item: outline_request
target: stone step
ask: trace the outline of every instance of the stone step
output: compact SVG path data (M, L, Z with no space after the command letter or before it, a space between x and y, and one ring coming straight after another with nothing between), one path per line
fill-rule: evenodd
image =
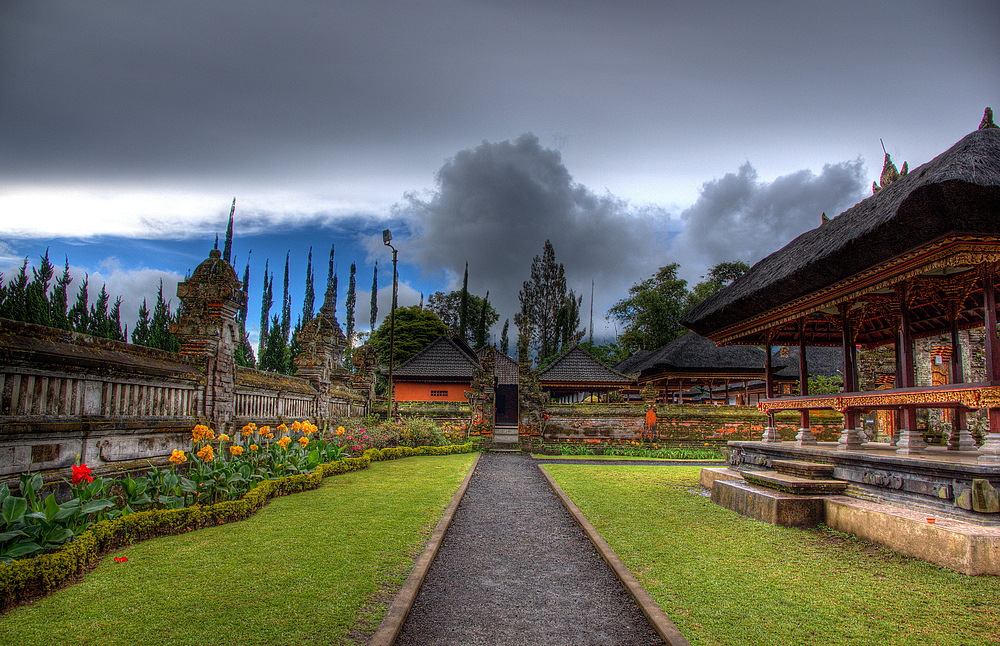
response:
M742 476L749 483L786 493L800 495L830 495L843 493L848 484L846 481L830 479L817 479L805 478L789 474L775 472L743 471Z
M833 479L834 469L833 465L806 461L802 460L772 460L771 466L775 471L808 479L824 480Z

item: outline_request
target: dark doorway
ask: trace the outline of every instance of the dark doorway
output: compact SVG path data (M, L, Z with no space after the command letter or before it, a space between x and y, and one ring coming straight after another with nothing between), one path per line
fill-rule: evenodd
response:
M514 384L501 384L496 387L496 401L495 426L518 426L518 386Z

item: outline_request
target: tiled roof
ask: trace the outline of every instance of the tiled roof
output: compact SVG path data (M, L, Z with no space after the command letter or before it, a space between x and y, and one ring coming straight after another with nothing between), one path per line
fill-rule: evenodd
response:
M629 366L629 372L669 372L673 370L686 370L695 369L722 372L729 370L758 370L763 374L764 364L764 351L753 346L742 346L738 345L717 347L713 341L692 332L690 332L656 350Z
M542 382L587 383L598 384L628 384L632 382L631 378L608 367L583 349L578 346L574 346L559 357L551 364L539 373L538 380Z
M494 348L492 348L494 355L495 372L498 385L517 385L519 382L519 369L518 362L514 359ZM475 351L481 363L488 346Z
M478 360L475 355L467 345L459 340L441 336L415 355L394 370L394 377L423 378L455 378L472 379L478 366Z

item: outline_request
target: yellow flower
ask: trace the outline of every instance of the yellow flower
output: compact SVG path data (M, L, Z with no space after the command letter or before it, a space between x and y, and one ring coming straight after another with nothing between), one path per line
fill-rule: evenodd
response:
M186 457L184 451L178 449L174 449L171 454L169 461L174 464L180 464L186 462Z
M205 439L210 440L215 439L215 434L213 429L210 428L206 431L205 435Z
M296 421L291 425L291 430L294 431L301 431L303 426L302 422Z
M304 447L309 443L309 439L306 437L301 437L297 440L300 445Z
M273 439L274 435L271 431L269 426L264 426L259 429L259 436Z
M287 433L289 429L288 428L284 423L283 423L278 426L276 430L282 433Z
M207 436L211 431L207 426L201 424L197 424L191 431L192 435L192 441L197 443L205 440Z
M250 435L254 433L257 428L255 423L250 422L244 426L241 430L241 434L245 437Z
M291 441L291 438L288 436L284 436L276 443L284 449L286 449L288 445Z
M244 450L242 446L238 445L234 445L229 447L230 453L235 456L241 456Z
M259 447L257 444L250 444L249 447L251 451L257 451Z
M224 433L217 438L222 442L224 442L229 440L230 439L228 435Z
M336 430L336 435L341 435L345 433L345 430L343 426L339 426Z
M214 452L213 447L209 444L207 444L198 451L196 455L201 458L206 462L210 462L214 460Z

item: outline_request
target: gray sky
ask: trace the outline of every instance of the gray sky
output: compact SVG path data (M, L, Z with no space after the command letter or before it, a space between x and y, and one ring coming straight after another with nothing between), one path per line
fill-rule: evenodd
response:
M927 162L977 126L985 105L1000 109L998 2L857 2L477 1L351 2L289 0L284 2L3 0L0 11L0 253L20 257L29 241L83 239L98 235L129 240L180 240L218 230L233 195L239 196L244 234L297 231L308 241L342 221L394 225L414 273L402 276L412 293L454 285L468 260L473 288L501 306L501 317L513 316L518 288L545 239L551 239L573 287L588 294L590 279L597 281L597 318L632 285L668 262L681 262L683 276L694 281L714 263L738 258L753 262L819 222L819 212L835 215L867 195L881 167L880 137L898 164ZM124 274L149 269L179 275L187 268L107 251ZM354 242L385 263L384 249L369 230Z

